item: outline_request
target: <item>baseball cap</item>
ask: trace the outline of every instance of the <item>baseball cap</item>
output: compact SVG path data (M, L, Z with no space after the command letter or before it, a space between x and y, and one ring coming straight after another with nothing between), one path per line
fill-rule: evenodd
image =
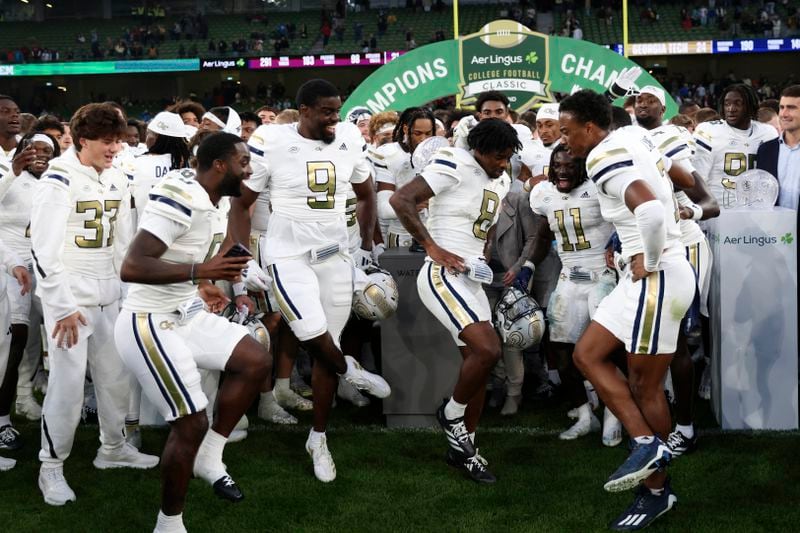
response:
M188 138L191 136L189 131L178 114L164 111L157 114L148 124L147 129L157 134L171 137L184 138Z
M546 103L541 105L537 112L536 120L552 120L559 121L559 103Z
M654 96L658 99L662 106L665 106L666 102L665 97L665 92L661 89L651 85L642 87L639 91L639 94L649 94Z

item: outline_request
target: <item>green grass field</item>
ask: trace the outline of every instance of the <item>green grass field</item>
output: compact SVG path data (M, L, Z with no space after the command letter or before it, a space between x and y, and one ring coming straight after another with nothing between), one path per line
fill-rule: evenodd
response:
M310 459L303 450L310 416L301 416L301 425L287 428L266 424L251 416L251 431L246 441L227 445L225 458L229 471L245 491L245 501L235 505L215 498L210 487L198 480L192 481L184 521L190 531L326 531L343 532L428 531L537 531L571 532L600 531L630 503L631 494L605 494L602 483L626 456L626 448L604 449L597 434L571 442L558 441L557 434L569 424L563 405L526 404L518 417L510 420L488 412L477 441L499 482L494 486L477 486L444 464L445 438L435 431L384 430L378 405L360 410L343 406L335 409L328 441L339 475L332 484L322 484L314 478ZM697 453L677 459L671 468L678 507L653 525L651 531L779 532L800 530L800 466L795 455L800 449L800 432L722 432L714 428L706 402L701 403L701 443ZM17 468L0 474L0 522L2 530L15 533L61 531L96 532L152 531L159 506L159 471L97 470L91 464L98 444L96 426L81 426L65 473L79 500L59 509L44 504L37 487L39 424L20 422L18 426L27 444L22 451L3 454L18 459ZM162 428L144 431L144 452L159 453L167 433Z

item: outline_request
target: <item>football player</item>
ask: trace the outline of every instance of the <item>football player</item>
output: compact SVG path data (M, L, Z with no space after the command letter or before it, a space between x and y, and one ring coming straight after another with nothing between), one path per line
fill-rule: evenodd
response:
M403 247L408 248L412 243L411 237L400 222L390 204L389 200L396 190L412 180L420 170L413 167L411 156L419 143L434 135L435 119L432 112L426 108L408 108L402 113L393 133L393 142L369 151L369 157L376 171L378 216L381 223L387 225L387 248Z
M228 472L222 460L227 437L255 398L270 370L271 362L266 348L250 336L247 328L204 310L204 302L211 311L220 311L228 301L223 291L208 281L213 280L237 281L251 256L241 253L209 254L215 247L214 221L225 216L219 205L222 197L239 195L241 182L251 174L250 155L242 139L233 134L216 133L201 141L197 154L197 170L173 171L152 189L149 202L142 215L139 228L121 268L121 279L131 284L115 326L115 341L123 361L136 376L149 400L172 426L163 452L161 504L155 532L185 532L182 517L188 485L192 474L210 483L219 497L236 502L244 497ZM210 429L205 411L208 400L201 387L198 368L225 371L226 376L217 396L217 414Z
M704 179L694 169L691 163L695 143L686 129L670 124L662 124L665 110L665 95L662 89L650 85L641 88L636 98L635 115L638 124L649 131L652 139L660 153L693 174L695 186L687 191L676 191L675 196L680 206L680 221L681 239L686 251L686 256L694 270L698 287L698 293L685 319L679 335L678 348L671 364L670 369L675 395L675 407L676 429L669 436L668 443L674 457L690 452L695 448L697 439L692 420L694 392L694 367L687 342L687 334L699 335L699 313L708 318L707 302L710 280L712 257L708 242L697 221L716 217L719 213L719 205L708 190Z
M0 277L0 381L4 380L6 371L9 364L9 351L12 340L11 317L10 307L6 294L6 271L14 282L15 290L22 293L22 297L31 290L31 278L24 261L0 240L0 264L5 272ZM9 470L15 466L16 461L10 458L0 457L0 471ZM2 427L1 443L5 442L6 425ZM17 432L7 425L12 431L11 436L16 440Z
M61 155L57 142L49 136L40 133L26 135L20 141L21 150L17 152L12 162L12 172L0 181L0 239L24 262L32 276L30 229L31 207L34 190L42 173L46 170L50 160ZM18 372L27 343L30 323L38 334L41 321L41 304L38 298L33 299L30 291L23 291L21 283L9 277L6 281L7 294L10 307L11 330L12 338L5 380L0 387L0 449L18 449L21 445L18 432L13 428L9 415L16 388L17 395L16 413L32 420L39 420L41 416L41 407L32 395L31 368L18 388ZM0 174L2 174L4 164L0 162Z
M600 429L600 422L594 415L582 377L573 363L572 354L575 345L591 319L599 303L616 286L616 275L606 267L604 247L613 230L611 224L602 218L595 184L587 178L584 160L572 157L565 145L557 145L553 151L549 165L548 180L535 185L530 194L531 209L534 213L546 219L546 223L540 225L542 238L536 241L534 252L534 262L546 255L550 247L543 249L542 243L551 243L555 238L556 247L562 266L557 285L551 296L547 309L551 355L556 364L562 383L577 419L574 425L559 435L561 440L571 440ZM621 442L621 429L615 419L606 416L607 426L603 436L603 444L613 447Z
M269 189L272 210L262 253L273 282L272 287L283 317L304 347L316 360L312 377L314 417L306 448L313 461L315 474L320 481L329 482L336 478L336 468L327 446L326 429L338 378L343 378L358 388L384 399L390 394L389 385L381 377L363 370L351 356L343 354L339 346L340 334L352 310L352 265L364 269L371 267L372 232L375 225L375 195L363 138L357 128L348 122L340 122L341 99L335 86L324 80L311 80L301 86L296 96L301 120L295 124L259 126L248 142L253 158L254 172L243 188L242 196L233 200L230 211L228 239L246 241L250 233L251 220L249 209L263 190ZM362 244L352 256L348 253L348 237L345 213L348 183L356 193Z
M483 258L488 234L495 221L503 198L508 190L509 185L505 170L513 153L521 148L515 129L503 120L487 120L479 122L468 134L469 151L458 148L443 148L435 153L430 164L414 179L396 192L390 201L404 227L425 250L428 255L416 281L421 301L452 335L463 357L461 369L452 397L441 404L436 413L437 419L444 430L448 441L447 462L462 469L473 481L492 484L496 479L476 451L474 436L483 405L487 380L491 370L501 357L501 344L491 320L491 308L481 283L492 282L492 271ZM416 206L429 201L429 216L427 224L423 224Z
M725 89L720 111L725 119L699 123L694 132L694 139L696 143L696 152L692 160L692 164L701 177L706 178L709 189L721 207L735 207L735 177L747 170L756 168L756 156L759 146L764 142L775 139L778 135L774 128L755 120L758 109L758 98L753 88L744 84L734 84Z
M37 279L36 293L41 299L46 333L50 339L50 371L42 415L39 486L46 503L59 506L77 498L63 476L63 463L70 454L83 403L83 385L88 363L97 397L101 446L93 463L99 469L126 467L151 468L157 465L158 457L141 453L125 442L124 418L128 407L129 376L114 346L113 324L118 315L120 293L119 266L132 233L128 184L124 175L113 167L114 156L121 150L120 140L125 130L125 119L110 104L88 104L77 110L70 124L76 147L51 161L48 170L42 174L33 197L31 217L31 254Z
M20 136L21 129L20 110L16 103L11 97L0 94L0 161L6 161L12 158L17 146Z
M673 507L677 499L662 468L670 462L671 454L665 440L671 428L670 415L663 389L663 381L676 349L680 320L688 309L694 296L694 275L680 240L679 219L670 181L657 150L650 139L622 129L610 133L611 107L603 96L588 90L581 90L560 103L560 121L563 138L573 156L586 158L587 175L596 184L602 216L614 224L622 244L622 256L626 266L620 283L600 304L574 350L575 364L591 382L600 397L622 423L633 440L631 456L608 478L604 489L613 492L638 487L633 505L611 524L612 529L640 529ZM623 344L628 354L628 382L619 374L609 356Z

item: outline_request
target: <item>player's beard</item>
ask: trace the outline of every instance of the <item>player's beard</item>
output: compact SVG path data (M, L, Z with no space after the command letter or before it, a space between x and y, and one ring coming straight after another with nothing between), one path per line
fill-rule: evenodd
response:
M241 183L245 176L238 176L229 172L227 172L220 183L220 192L221 196L226 196L237 197L241 196Z
M636 120L640 126L648 130L652 129L659 125L658 122L658 117L650 115L646 115L641 117L637 115Z

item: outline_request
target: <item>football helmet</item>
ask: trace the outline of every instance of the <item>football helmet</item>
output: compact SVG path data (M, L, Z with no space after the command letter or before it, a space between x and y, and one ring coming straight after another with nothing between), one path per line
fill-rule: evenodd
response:
M223 312L223 316L230 321L244 326L248 329L250 336L260 343L266 350L270 350L270 339L269 334L266 328L260 319L264 314L250 314L245 306L237 310L234 304L230 304Z
M399 295L398 287L394 279L387 271L377 268L372 268L364 272L366 279L364 283L358 283L353 296L353 311L362 318L369 320L383 320L393 315L397 310Z
M494 309L495 325L504 344L511 348L522 350L532 347L540 342L545 330L545 324L544 315L538 303L528 294L516 287L512 286L504 290Z

